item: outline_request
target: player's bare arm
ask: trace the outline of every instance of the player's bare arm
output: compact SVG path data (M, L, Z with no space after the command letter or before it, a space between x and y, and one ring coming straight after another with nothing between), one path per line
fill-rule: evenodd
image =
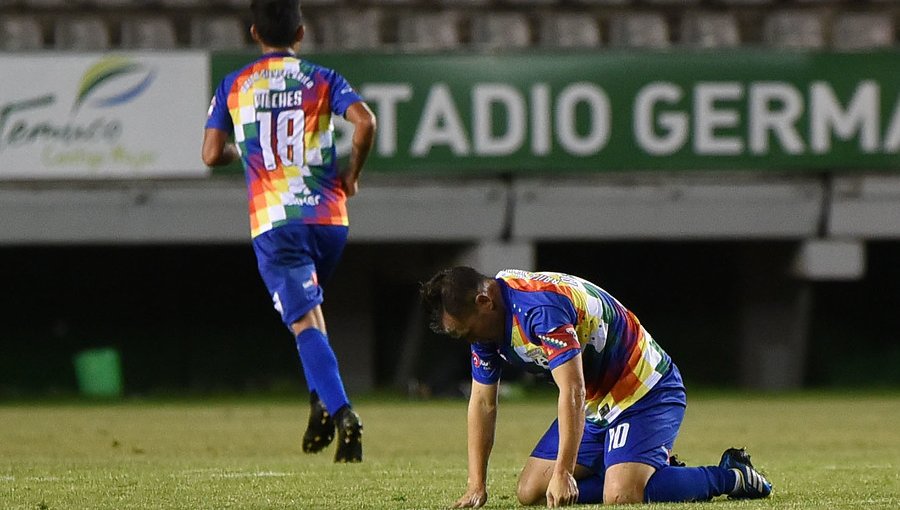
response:
M582 438L585 422L585 388L581 355L579 354L551 371L552 375L559 389L558 406L559 434L559 452L547 490L546 497L548 508L563 506L577 503L578 491L574 476L579 445Z
M346 110L345 117L354 127L349 165L341 176L346 194L350 197L354 196L358 189L358 179L373 144L376 130L376 117L366 103L361 101L353 104Z
M208 166L220 166L229 164L238 159L239 155L234 144L228 143L229 133L220 129L210 128L206 128L202 148L202 161Z
M488 460L493 446L496 422L498 391L498 384L483 384L473 380L471 395L469 400L467 418L468 460L468 473L467 488L465 494L456 501L451 508L481 508L486 502L488 496L486 486Z

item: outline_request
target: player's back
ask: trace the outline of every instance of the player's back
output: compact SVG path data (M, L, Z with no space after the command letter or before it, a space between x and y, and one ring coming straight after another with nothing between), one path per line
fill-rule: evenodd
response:
M253 237L290 221L326 225L348 225L346 198L338 172L334 142L333 114L342 115L346 109L360 98L340 75L334 71L299 58L291 53L269 53L227 76L220 86L210 114L212 120L219 101L224 101L245 170L248 189L251 230Z
M522 321L525 330L531 329L527 315L538 306L550 306L557 309L571 309L569 315L582 348L583 365L587 394L589 418L596 422L610 420L639 399L668 371L671 359L656 343L640 323L635 315L610 294L598 286L584 279L561 273L506 270L497 274L497 278L503 280L513 292L513 324Z

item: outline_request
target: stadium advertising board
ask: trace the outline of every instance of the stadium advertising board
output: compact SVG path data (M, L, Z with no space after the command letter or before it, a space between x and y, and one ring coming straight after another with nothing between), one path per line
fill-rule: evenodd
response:
M208 105L209 55L202 52L187 52L162 55L149 53L96 54L30 54L0 57L0 179L84 179L206 176L208 172L199 160L204 113Z
M313 55L310 60L338 70L357 87L378 115L379 129L369 169L385 172L406 171L462 173L486 172L662 170L900 170L900 54L893 52L858 54L799 53L740 50L735 52L599 53L480 55ZM213 84L253 58L254 54L213 56ZM340 148L346 151L348 138L339 134Z

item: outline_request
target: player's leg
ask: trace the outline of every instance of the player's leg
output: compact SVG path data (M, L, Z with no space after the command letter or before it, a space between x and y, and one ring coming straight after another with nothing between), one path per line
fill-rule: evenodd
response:
M340 258L347 238L348 228L341 226L306 226L307 234L299 243L307 248L315 265L318 284L323 287L329 281ZM329 412L315 389L314 376L308 368L308 364L301 363L310 393L310 411L307 429L304 434L302 446L304 453L316 453L327 447L333 440L336 426L334 418Z
M345 226L323 225L307 225L309 235L305 238L315 263L317 278L317 284L320 288L331 278L342 255L347 240L349 229ZM338 443L334 461L343 462L357 462L362 460L362 449L361 436L363 427L359 416L353 411L349 400L344 392L343 397L346 403L341 402L339 408L334 412L334 406L326 403L329 411L333 412L338 432ZM328 376L340 381L340 373L335 359L334 371ZM322 318L321 331L325 331L324 317ZM343 391L342 382L339 388Z
M554 421L538 442L521 472L517 486L517 500L524 505L543 505L546 501L546 494L556 461L559 440L558 421ZM603 454L604 438L603 431L587 422L579 449L574 475L579 490L578 503L595 503L602 501L603 485Z
M655 388L611 423L607 432L605 462L607 466L604 490L604 503L675 502L704 501L719 495L730 494L741 488L739 476L740 469L729 469L721 466L687 467L670 465L669 454L672 449L683 419L686 401L677 368L673 366L671 370Z
M323 293L319 284L314 260L315 240L308 226L297 224L282 226L256 237L253 244L257 255L260 273L284 322L294 334L299 355L308 381L321 401L312 398L310 425L304 437L304 451L313 452L319 451L331 442L336 421L345 425L345 437L350 430L353 436L346 447L339 446L336 461L361 461L361 448L359 437L361 425L350 407L340 376L335 355L328 341L324 317L321 308Z
M731 495L735 497L765 497L770 489L765 480L749 465L749 459L726 452L721 465L693 467L670 465L668 454L671 449L685 409L677 404L660 404L649 408L644 407L641 412L629 413L611 424L608 432L606 461L609 466L606 471L603 502L609 504L652 502L675 502L706 501L720 495Z
M324 316L320 305L317 305L298 320L292 323L291 328L296 336L297 347L302 362L313 375L318 393L324 405L325 412L334 418L330 429L337 428L338 442L335 458L335 462L357 462L362 460L362 446L361 442L362 424L358 416L352 409L341 378L336 357L328 341ZM304 444L311 433L316 433L317 428L308 428L304 438Z
M546 494L556 461L534 457L529 457L520 475L517 487L517 498L521 505L544 505L546 501ZM598 498L602 496L602 489L603 479L584 466L576 465L574 474L579 490L579 503L595 502L600 500L585 501L581 498L588 496L587 492L595 492L585 488L585 484L597 489ZM593 477L596 480L588 480Z

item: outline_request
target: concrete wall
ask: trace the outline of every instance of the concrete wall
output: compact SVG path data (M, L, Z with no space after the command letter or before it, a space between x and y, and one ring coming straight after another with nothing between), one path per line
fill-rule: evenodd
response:
M427 252L419 253L413 267L399 269L409 281L424 278L440 264L467 263L489 273L510 266L534 268L535 244L562 241L708 241L775 240L786 242L784 250L746 252L742 264L738 338L741 346L740 379L747 388L783 389L796 387L802 382L808 341L808 319L813 305L809 288L812 281L852 281L865 275L866 241L900 239L900 176L874 175L825 177L817 175L770 176L706 173L687 175L574 176L556 179L533 178L452 180L388 178L374 175L363 178L359 195L350 201L351 243L395 243L412 246L428 243L448 243L460 248L443 260L428 260ZM112 244L176 244L249 243L243 180L231 178L207 180L0 184L0 246ZM358 390L372 387L374 378L371 360L375 353L373 289L336 289L333 295L353 298L329 302L337 350L353 356L343 356L349 386ZM413 350L419 338L413 317L397 343ZM366 266L342 267L343 272L366 272Z

